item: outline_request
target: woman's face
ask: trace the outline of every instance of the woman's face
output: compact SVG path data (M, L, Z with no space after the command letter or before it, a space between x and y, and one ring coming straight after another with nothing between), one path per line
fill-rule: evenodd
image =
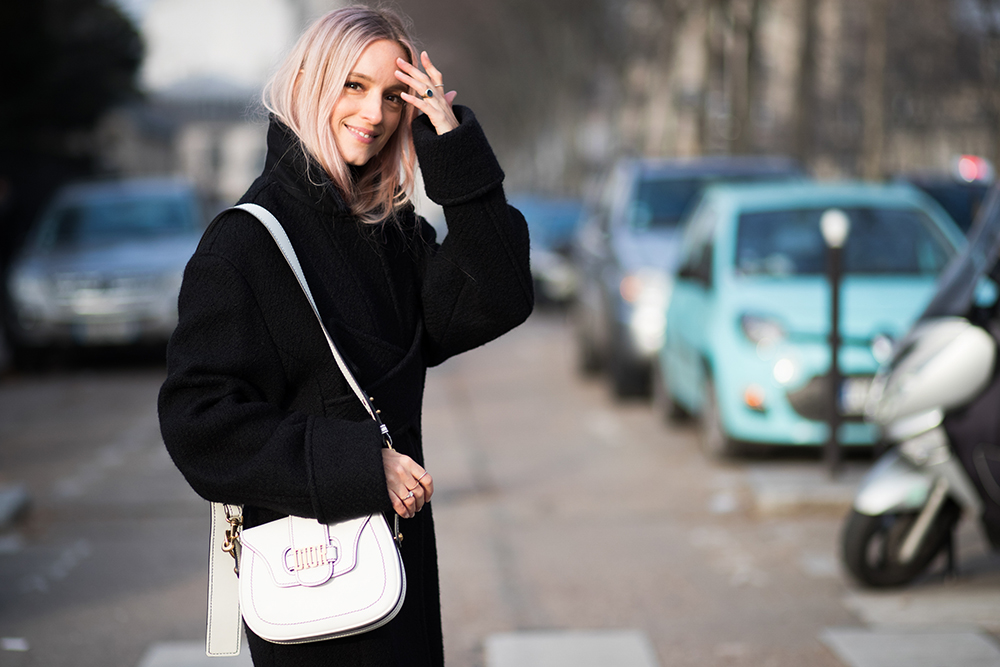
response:
M342 95L334 106L331 118L331 125L338 148L346 163L358 166L364 165L383 148L397 128L404 109L405 103L399 95L408 88L395 77L397 57L407 58L399 43L388 40L381 40L372 43L366 47L347 79Z

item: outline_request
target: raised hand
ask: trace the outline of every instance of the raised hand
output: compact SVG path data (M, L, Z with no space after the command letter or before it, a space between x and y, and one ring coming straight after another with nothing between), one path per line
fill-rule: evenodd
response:
M452 103L457 95L456 91L445 92L441 73L433 65L426 51L419 56L425 72L399 57L396 62L399 68L395 73L395 77L412 88L418 94L401 93L401 97L407 102L426 114L440 136L456 128L459 124L452 108Z

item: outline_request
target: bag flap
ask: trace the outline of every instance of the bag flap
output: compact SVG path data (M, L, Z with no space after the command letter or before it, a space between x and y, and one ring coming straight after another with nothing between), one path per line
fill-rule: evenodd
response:
M243 530L241 539L244 548L251 551L264 562L275 584L280 587L300 586L316 586L353 570L357 562L358 545L361 533L370 521L371 515L333 524L321 524L313 519L298 517L288 517Z

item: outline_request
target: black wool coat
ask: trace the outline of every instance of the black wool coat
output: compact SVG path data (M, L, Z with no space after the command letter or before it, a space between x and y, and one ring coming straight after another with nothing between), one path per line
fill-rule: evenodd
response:
M196 492L212 501L243 505L247 527L292 514L332 522L379 511L392 513L383 469L380 432L338 370L309 305L271 237L257 220L243 211L225 211L212 222L186 269L179 301L179 323L168 347L168 375L159 395L160 429L172 459ZM439 137L425 116L413 121L414 141L428 196L444 208L449 233L439 245L433 228L408 207L393 220L376 226L360 223L344 205L335 185L306 160L292 132L272 118L264 171L240 201L263 205L282 223L296 251L324 322L362 387L374 398L397 449L423 465L420 415L426 368L494 339L525 320L533 306L527 227L521 214L507 205L502 187L503 174L471 110L455 106L460 127ZM443 662L438 578L430 503L415 518L401 521L408 594L400 614L383 628L351 638L299 645L272 645L249 634L255 665L441 666Z

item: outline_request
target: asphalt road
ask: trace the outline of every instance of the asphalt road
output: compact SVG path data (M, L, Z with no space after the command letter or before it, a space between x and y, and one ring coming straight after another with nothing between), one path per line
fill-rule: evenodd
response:
M843 574L836 557L842 508L761 513L755 505L750 478L764 470L820 465L817 458L783 456L723 462L708 461L697 448L693 425L664 425L645 403L615 403L600 383L574 374L569 331L559 315L541 314L505 338L431 370L423 415L429 469L434 475L446 648L450 665L487 665L486 644L502 633L631 630L648 639L659 665L825 666L883 664L852 661L838 648L846 630L869 638L889 627L920 635L959 628L993 645L1000 627L1000 565L968 521L960 534L961 575L947 582L934 575L903 591L875 594L857 589ZM0 535L0 665L136 666L166 642L203 642L208 511L172 465L159 439L154 401L164 373L156 362L104 365L90 359L29 375L9 374L0 379L0 482L24 483L33 501L28 517Z

